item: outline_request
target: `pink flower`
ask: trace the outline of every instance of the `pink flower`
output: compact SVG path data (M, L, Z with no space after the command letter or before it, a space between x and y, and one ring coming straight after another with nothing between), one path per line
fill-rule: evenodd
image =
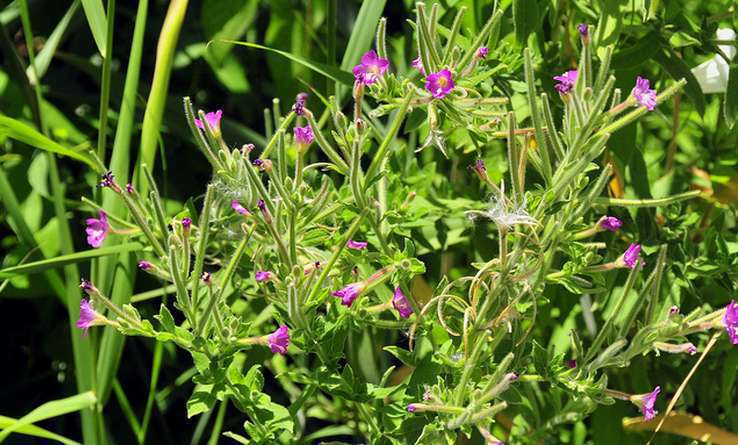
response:
M425 70L422 63L420 56L412 60L411 65L414 68L418 70L421 74L425 75Z
M553 79L558 82L554 87L558 91L562 94L566 94L572 90L575 85L577 78L578 74L578 70L569 70L562 74L563 75L555 76Z
M357 283L352 283L339 290L333 292L332 294L333 296L341 298L342 304L348 307L352 305L354 301L360 294L364 289L366 285L364 282L355 282Z
M402 318L409 318L413 314L413 310L406 297L399 286L396 287L392 301L393 306L399 313Z
M110 231L110 228L106 214L103 210L99 210L99 219L93 218L88 218L86 221L87 226L85 230L87 235L87 241L90 246L94 248L98 248L100 247Z
M294 135L295 143L303 147L306 147L311 144L314 139L314 134L312 129L309 124L303 127L294 127Z
M414 404L410 403L412 404L408 404L406 408L408 412L412 413L416 411L418 407Z
M660 392L660 386L657 386L653 391L649 393L631 396L631 401L639 407L644 416L644 420L648 421L654 418L657 413L659 412L654 409L655 403Z
M205 114L205 119L212 131L217 135L220 131L220 124L222 116L222 110L218 110L215 112L209 112ZM195 123L198 128L205 130L204 124L201 120L196 118Z
M367 248L368 244L368 242L356 241L352 239L351 239L347 242L346 246L351 249L360 250Z
M280 327L267 337L267 342L272 352L276 354L277 353L283 355L287 354L287 349L289 345L289 328L285 325L280 326Z
M184 230L189 231L191 227L192 221L193 220L189 217L186 217L182 219L181 223Z
M477 51L475 55L478 59L484 59L488 56L489 48L485 46L481 46Z
M609 231L614 232L618 231L622 226L622 221L615 217L609 216L605 216L599 221L599 225L600 229Z
M360 63L353 68L353 73L355 77L356 81L367 85L371 85L381 77L387 70L389 66L389 60L378 56L375 50L370 50L362 56Z
M432 73L426 77L425 88L426 90L430 91L433 97L439 99L443 98L449 94L453 89L455 85L453 80L451 70L445 69L435 73Z
M257 282L261 282L268 281L271 277L272 273L268 271L257 271L255 274L255 278Z
M636 263L639 258L641 250L641 245L633 243L628 247L624 253L622 258L623 262L628 268L632 269L635 267Z
M247 216L251 215L251 212L247 209L242 206L236 199L232 200L231 205L232 209L236 211L239 214L243 216Z
M567 367L571 368L569 369L573 369L577 368L577 360L575 359L571 359L566 362Z
M650 83L648 79L637 76L636 83L632 91L632 94L638 102L652 112L657 104L656 97L656 90L650 89Z
M125 187L127 192L127 193L132 194L136 191L131 183L127 183Z
M76 327L83 330L83 336L87 336L89 328L95 325L100 324L99 322L103 317L93 309L88 299L83 298L80 302L80 314L78 319L76 323Z
M142 270L146 271L150 270L153 266L150 262L144 260L140 260L138 263L138 268Z
M738 344L738 304L736 304L735 300L731 300L731 302L727 305L723 319L723 324L732 344L734 345Z

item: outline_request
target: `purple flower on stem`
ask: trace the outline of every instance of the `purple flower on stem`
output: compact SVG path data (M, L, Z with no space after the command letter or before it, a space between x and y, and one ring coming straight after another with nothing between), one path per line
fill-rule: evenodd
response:
M589 35L589 31L588 26L586 23L582 23L577 26L577 29L581 37L586 39Z
M577 366L577 360L575 359L571 359L566 362L567 367L568 367L571 369L575 369Z
M88 294L93 292L97 290L96 289L94 285L88 280L84 278L82 278L79 287Z
M417 410L417 408L416 404L410 403L412 404L408 404L406 408L408 412L413 413Z
M300 116L304 115L304 110L305 104L308 98L308 93L302 92L296 96L296 100L294 106L293 104L292 110L296 115Z
M453 80L451 70L445 69L435 73L432 73L426 77L425 88L426 90L430 91L433 97L439 99L443 98L449 94L453 89L455 85Z
M736 304L735 300L731 300L731 302L727 305L723 319L723 324L732 344L734 345L738 344L738 304Z
M362 241L356 241L352 239L351 239L347 242L346 246L351 249L360 250L367 248L368 244L368 242Z
M634 268L640 256L641 248L639 244L632 243L626 250L623 255L622 258L623 263L629 268L632 269Z
M289 328L285 325L280 326L280 327L267 337L267 342L272 352L276 354L277 353L283 355L287 354L287 349L289 345Z
M255 274L255 278L257 282L262 282L267 281L271 278L272 274L271 272L267 271L257 271Z
M310 145L314 139L314 134L312 129L309 124L303 127L294 127L294 138L296 144L302 147L306 147Z
M222 110L218 110L215 112L209 112L205 114L205 119L212 131L217 135L220 131L220 124L222 116ZM195 121L196 126L202 130L205 130L205 126L202 120L196 118Z
M395 289L392 301L393 307L398 311L401 317L407 319L413 314L413 310L406 297L399 286Z
M652 112L657 104L656 97L656 90L650 89L650 84L649 79L638 76L636 80L636 84L632 91L632 94L637 101L639 103Z
M87 241L90 246L94 248L99 248L109 233L110 229L106 213L101 209L99 212L99 218L88 218L86 221L87 226L85 230L87 237Z
M352 283L339 290L333 292L332 295L340 298L343 305L350 307L353 303L355 299L359 296L366 286L364 282L355 282L357 283Z
M212 284L212 274L209 272L202 272L200 276L200 278L205 284L210 285Z
M660 386L656 386L653 391L649 393L631 396L631 401L638 406L642 413L645 421L649 421L655 417L658 412L654 408L657 398L660 392Z
M102 319L102 316L94 310L91 304L87 299L83 298L80 302L80 314L78 319L76 323L76 327L83 330L83 336L87 336L89 328L99 323L97 322Z
M678 306L674 305L670 307L668 312L669 316L674 316L680 313L680 310Z
M131 183L127 183L125 188L126 188L127 193L132 194L136 191Z
M191 228L192 220L190 217L186 217L181 220L182 226L185 231L189 231Z
M477 59L484 59L488 56L489 50L489 48L485 46L481 46L477 51L475 55Z
M251 212L247 209L242 206L236 199L232 200L231 205L232 209L242 216L247 216L251 215Z
M572 90L575 85L577 78L578 74L578 70L570 70L558 76L553 77L554 80L558 82L554 87L559 93L563 94L567 94Z
M355 77L356 81L367 85L371 85L381 77L387 70L389 66L389 60L378 56L375 50L370 50L362 56L360 63L353 68L353 73Z
M145 260L140 260L138 263L138 268L145 271L152 269L153 265L149 262Z
M412 60L411 65L414 68L418 70L421 74L425 75L425 70L422 63L420 56Z
M604 216L599 222L599 228L603 230L614 232L618 231L622 226L622 221L615 217L609 216Z

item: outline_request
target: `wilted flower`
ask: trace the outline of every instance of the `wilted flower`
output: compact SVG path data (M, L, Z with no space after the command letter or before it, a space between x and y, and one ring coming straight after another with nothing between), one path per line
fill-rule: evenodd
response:
M489 48L485 46L481 46L477 51L475 55L477 59L484 59L488 56L489 50Z
M94 248L99 248L109 233L110 228L106 214L102 209L99 212L99 218L88 218L86 221L87 226L85 230L87 235L87 241L90 246Z
M289 345L289 328L285 325L280 326L280 327L267 337L267 342L272 352L284 355L287 353L287 349Z
M149 262L145 260L140 260L138 263L138 268L142 270L146 271L150 270L153 266L152 263Z
M348 307L352 305L355 299L359 296L366 286L366 282L355 282L357 283L352 283L339 290L333 292L332 295L341 299L342 304Z
M453 80L451 71L447 69L444 69L436 73L432 73L426 77L425 88L427 90L431 93L433 97L439 99L443 98L451 92L455 85Z
M650 84L649 79L638 76L636 80L635 86L632 91L632 94L637 101L639 103L645 107L650 111L654 110L655 106L657 105L656 96L656 90L650 89Z
M618 231L622 226L622 221L615 217L609 216L603 216L598 223L600 229L609 231L614 232Z
M413 310L406 297L399 286L396 287L392 301L393 306L398 312L402 318L409 318L413 314Z
M375 50L370 50L362 56L360 63L353 68L353 73L355 77L356 81L367 85L371 85L381 77L387 70L389 66L389 60L378 56Z
M554 80L558 82L554 87L559 93L563 94L567 94L572 90L575 85L577 79L578 71L576 70L570 70L558 76L553 77Z
M640 256L641 248L639 244L632 243L625 251L622 256L622 260L623 264L632 270L635 266Z
M577 360L575 359L569 359L571 360L567 360L566 365L568 367L571 369L575 369L577 366Z
M272 218L271 214L268 209L264 200L260 198L257 202L257 206L261 212L265 221L268 225L272 223Z
M247 209L242 206L236 199L232 200L231 205L232 209L236 211L239 214L243 216L247 216L251 215L251 212Z
M205 119L207 123L215 135L220 134L220 124L222 116L222 110L218 110L215 112L209 112L205 114ZM198 128L205 130L205 126L202 120L196 118L195 123Z
M723 324L732 344L738 344L738 304L736 304L735 300L731 300L731 302L727 305L723 319Z
M421 74L425 75L425 70L423 66L421 57L419 56L411 61L411 66L414 68L418 70Z
M200 278L205 284L210 285L212 284L212 274L209 272L206 271L201 273Z
M658 412L654 409L655 403L660 392L660 386L656 386L652 392L644 394L634 395L630 397L630 401L639 407L646 421L653 419Z
M84 278L82 278L79 287L89 295L90 294L95 293L98 291L95 287L92 283L92 282Z
M478 216L486 217L496 223L499 228L506 230L515 225L533 225L538 224L536 220L527 213L525 200L521 205L513 206L513 210L508 210L507 200L504 194L504 184L498 195L491 196L489 210L479 211L467 211L466 213L470 218L474 218Z
M105 317L95 311L92 306L89 300L83 298L80 302L80 314L75 326L83 330L83 336L87 336L89 328L96 325L101 325Z
M314 139L314 134L312 129L309 124L303 127L294 127L294 135L295 143L300 147L304 148L310 145Z
M346 246L351 249L360 250L367 248L368 244L368 242L362 241L356 241L352 239L351 239L347 242Z
M255 272L255 278L257 282L261 282L268 281L271 277L272 273L268 271L262 271L264 270L260 271Z

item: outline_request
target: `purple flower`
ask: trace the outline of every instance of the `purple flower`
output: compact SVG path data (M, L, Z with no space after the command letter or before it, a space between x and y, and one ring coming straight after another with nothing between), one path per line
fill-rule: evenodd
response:
M283 355L287 354L287 349L289 345L289 328L285 325L280 326L280 327L267 337L267 341L270 348L273 353L277 353Z
M100 187L108 187L115 188L116 184L115 180L114 179L114 174L110 171L107 172L101 175L101 182L97 185Z
M342 304L348 307L352 305L354 301L365 288L365 282L357 282L356 283L352 283L339 290L333 292L332 294L333 296L341 298Z
M656 96L656 90L650 89L650 84L649 79L638 76L636 80L636 84L632 91L632 94L638 102L650 111L654 110L655 106L657 105Z
M191 229L192 219L189 217L184 217L181 222L183 227L183 229L187 231Z
M292 110L296 115L300 116L304 115L304 110L305 104L308 98L308 93L302 92L296 96L296 100L294 106L293 104Z
M367 248L368 244L368 242L362 241L356 241L352 239L351 239L347 242L346 246L351 249L360 250Z
M247 216L251 215L250 211L242 206L236 199L232 200L231 205L232 209L236 211L239 214L243 216Z
M222 116L222 110L218 110L215 112L209 112L205 114L205 119L212 130L217 135L220 131L220 123ZM196 118L195 123L198 128L205 130L204 124L202 120Z
M399 286L395 289L392 301L393 307L397 310L402 318L409 318L413 314L413 310L406 297Z
M575 369L577 366L577 360L575 359L571 359L566 362L567 367L568 367L571 369Z
M89 328L97 324L97 322L102 316L95 311L90 304L89 300L83 298L80 302L80 314L78 319L76 323L76 327L83 330L83 336L87 336Z
M144 260L140 260L138 263L138 268L142 270L146 271L150 270L153 266L150 262Z
M685 352L686 352L691 355L695 355L698 352L696 346L691 343L687 343L686 345L685 343Z
M87 237L87 241L90 246L94 248L98 248L100 247L110 231L110 228L106 214L103 210L99 210L99 218L88 218L86 221L87 226L85 230Z
M418 70L421 74L425 75L425 70L422 63L420 56L412 60L411 65L414 68Z
M478 59L484 59L488 56L489 50L489 48L485 46L481 46L477 51L475 55Z
M655 415L659 412L654 409L655 403L660 392L660 386L656 386L652 392L637 396L634 396L634 401L640 409L644 416L644 420L649 421L655 417Z
M311 144L314 139L314 134L312 129L309 124L303 127L294 127L294 137L295 141L299 146L306 147Z
M669 316L674 316L680 313L680 310L678 306L674 305L670 307L668 312Z
M97 290L96 289L92 283L88 280L84 278L82 278L79 287L87 293L93 292L93 290Z
M370 50L361 57L361 62L352 69L356 81L368 85L372 84L387 71L389 64L388 59L385 59L378 56L375 50Z
M126 188L127 193L132 194L136 191L131 183L127 183L125 188Z
M271 272L267 271L257 271L255 274L255 278L257 282L261 282L268 281L271 277Z
M587 38L589 34L588 26L586 23L582 23L577 26L577 29L579 33L582 38Z
M641 250L641 246L638 244L632 243L625 251L622 258L624 263L628 268L632 269L635 267L636 263L639 258Z
M417 409L416 405L411 403L412 404L408 404L406 408L408 412L412 413L416 411Z
M515 381L519 379L519 375L518 374L514 372L510 372L505 375L504 379L510 382Z
M445 69L435 73L432 73L426 77L425 89L431 92L432 96L439 99L443 98L451 92L455 85L453 80L451 71Z
M554 87L559 93L563 94L567 94L572 90L575 85L577 79L578 71L576 70L569 70L562 74L563 75L555 76L553 79L558 82Z
M731 300L731 302L727 306L723 318L723 322L724 326L732 344L734 345L738 344L738 304L736 304L735 300Z
M615 217L609 216L604 216L599 222L599 228L603 230L614 232L618 231L622 226L622 221Z

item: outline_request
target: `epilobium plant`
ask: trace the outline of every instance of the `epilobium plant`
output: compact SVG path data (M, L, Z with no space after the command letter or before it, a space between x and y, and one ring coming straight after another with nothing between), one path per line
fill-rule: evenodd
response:
M665 246L641 246L621 219L606 212L608 206L660 206L691 198L695 192L649 201L613 200L601 197L612 172L602 155L610 136L675 94L685 83L681 80L657 95L646 78L633 79L634 88L622 95L609 71L610 47L595 59L588 26L580 24L581 55L578 67L553 78L558 97L538 94L531 51L524 51L524 79L527 90L527 109L511 111L506 97L493 97L486 81L506 68L487 64L497 48L485 46L503 15L496 10L476 37L461 39L462 8L445 38L439 39L436 6L429 12L419 2L415 24L417 57L406 77L390 65L381 21L375 45L354 68L353 116L344 115L339 98L330 98L327 113L316 117L306 93L298 96L288 115L274 115L276 129L259 155L250 143L236 149L220 133L221 111L195 113L189 98L184 99L185 114L195 142L214 170L198 213L191 206L176 215L166 215L156 183L145 169L139 187L117 185L114 172L105 173L99 186L114 190L129 208L131 223L102 211L87 221L88 244L100 248L109 233L135 237L147 245L137 266L174 289L174 305L161 304L154 321L144 318L131 304L119 308L88 280L80 285L89 298L82 300L78 327L112 326L124 333L176 344L190 353L197 369L196 385L187 407L189 417L208 411L216 400L231 400L245 415L244 431L225 433L241 443L292 443L306 434L306 415L338 426L340 434L364 436L371 443L455 444L460 436L474 436L490 444L540 443L558 424L580 420L602 405L621 400L635 404L647 421L656 416L660 386L645 394L628 394L609 384L608 372L650 352L693 354L698 350L686 337L700 331L726 328L732 343L738 343L736 305L719 312L680 315L678 309L660 310L660 280L669 260ZM448 152L452 132L468 132L480 156L495 139L507 139L506 176L496 184L481 159L471 167L492 198L465 210L468 224L478 224L480 233L498 242L472 275L441 282L427 300L412 291L411 280L426 271L402 225L422 217L410 207L415 194L388 200L388 181L402 178L389 161L400 128L410 112L425 122L424 148ZM614 309L589 342L572 329L570 356L542 348L535 320L549 301L545 290L559 285L576 294L591 294ZM366 381L362 357L347 357L345 344L372 328L408 334L408 348L381 344L413 373L407 379L390 367L374 381ZM272 400L263 368L285 388L290 400ZM605 294L604 282L623 268L629 274L623 286ZM561 101L563 115L557 118L551 100ZM632 292L639 296L635 304L623 305Z

